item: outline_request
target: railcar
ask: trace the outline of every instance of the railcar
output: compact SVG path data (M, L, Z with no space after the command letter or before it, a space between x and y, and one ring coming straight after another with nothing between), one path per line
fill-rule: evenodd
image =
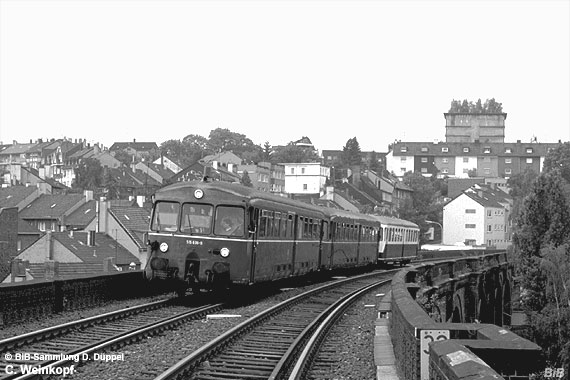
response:
M412 255L407 242L388 239L382 246L382 236L403 232L402 227L412 230L414 225L408 222L324 208L255 190L236 184L221 182L192 181L173 184L157 191L154 196L153 210L148 234L149 256L144 272L147 279L161 279L175 281L181 294L188 288L208 288L233 284L250 284L301 275L315 271L375 264L385 252L397 261L396 251L400 250L400 260L409 261Z
M379 221L381 226L379 243L378 248L378 261L381 263L391 264L398 263L402 265L406 264L417 257L420 230L417 224L405 220L383 216L373 216Z

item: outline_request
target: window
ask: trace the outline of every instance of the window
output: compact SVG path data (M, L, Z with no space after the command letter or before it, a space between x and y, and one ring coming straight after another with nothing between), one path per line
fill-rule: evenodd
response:
M526 153L531 154L533 153L533 148L526 148Z
M443 168L442 171L443 174L448 174L448 172L449 172L447 168Z
M422 163L427 163L428 161L427 157L422 157L421 160Z
M407 147L403 146L405 147L401 147L400 150L402 152L407 152L408 148L407 150Z
M421 168L421 172L423 173L427 173L427 168Z
M474 214L476 213L476 209L466 209L465 212L467 214Z
M291 168L291 174L295 174L295 168Z
M488 225L487 228L487 232L491 232L492 230L492 225Z
M406 172L406 168L404 167L405 168L400 168L400 170L403 174L404 173Z
M441 150L442 152L447 153L449 150L449 148L447 147L442 147Z
M532 164L533 162L533 158L527 158L526 161L527 164Z
M308 189L308 185L307 184L303 184L303 190L307 190Z
M491 152L491 148L489 147L484 147L483 152L485 154L490 154Z
M449 158L443 158L442 161L444 163L448 163L449 162Z
M469 158L467 157L463 157L463 163L468 163L469 162Z
M505 168L505 174L511 174L511 169L509 168Z
M492 210L488 209L490 210L487 210L487 216L490 216L488 217L492 216Z
M244 232L244 209L240 207L217 206L216 211L214 234L222 236L243 236ZM279 230L279 213L275 213L277 214L275 219L276 225L273 229L277 234ZM192 223L192 229L195 229L194 223ZM206 229L209 230L209 225ZM184 216L184 210L183 212L183 218Z
M506 158L505 161L506 164L511 164L512 163L512 159L510 158Z
M484 174L488 174L486 175L490 174L490 168L484 168Z
M200 234L209 234L211 228L213 211L213 207L209 205L195 204L189 204L187 203L182 206L181 230L183 233ZM243 225L243 209L242 210L241 222Z
M421 152L428 152L428 148L426 147L421 147Z
M510 154L512 153L512 149L510 148L505 148L505 153Z
M406 162L406 159L408 158L404 157L401 157L401 162Z
M466 174L470 171L469 170L468 168L464 168L463 171L464 174Z
M180 207L179 203L175 202L157 202L155 206L153 218L151 226L151 230L154 231L170 232L177 231L179 211ZM40 231L45 231L45 225L42 230L40 226L39 227Z
M301 168L301 174L305 174L305 168Z
M464 153L468 153L470 151L469 147L464 147L463 150Z
M476 228L476 224L465 224L465 228L468 229L472 229Z

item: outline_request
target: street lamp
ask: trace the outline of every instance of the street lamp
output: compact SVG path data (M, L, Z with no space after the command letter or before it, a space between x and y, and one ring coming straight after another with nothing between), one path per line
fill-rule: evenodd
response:
M441 237L440 241L443 242L443 228L442 224L441 224L438 222L429 220L425 220L425 222L435 224L439 226L440 226L441 230Z

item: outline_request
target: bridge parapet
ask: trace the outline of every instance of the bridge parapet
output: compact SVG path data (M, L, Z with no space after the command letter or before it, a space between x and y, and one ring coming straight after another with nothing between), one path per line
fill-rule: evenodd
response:
M394 276L392 283L392 305L391 336L401 378L410 379L462 379L471 371L478 374L487 373L494 379L502 379L501 375L525 375L538 370L541 348L535 344L501 327L506 322L511 320L503 316L510 313L512 275L505 251L474 257L453 259L433 264L426 264L404 269Z

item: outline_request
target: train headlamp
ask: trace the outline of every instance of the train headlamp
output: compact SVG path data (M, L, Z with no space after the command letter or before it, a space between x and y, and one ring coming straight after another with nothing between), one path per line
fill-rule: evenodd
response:
M166 242L162 242L159 247L160 251L164 253L164 252L168 251L169 246L168 245Z
M221 249L220 252L221 257L227 258L229 256L230 252L231 251L227 248L225 247Z
M196 199L201 199L203 196L204 195L203 190L199 189L197 189L194 191L194 195Z

